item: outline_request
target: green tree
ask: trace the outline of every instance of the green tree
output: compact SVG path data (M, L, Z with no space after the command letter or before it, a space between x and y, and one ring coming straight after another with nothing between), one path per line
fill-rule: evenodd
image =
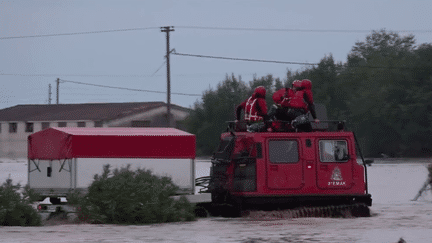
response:
M367 156L378 156L383 153L393 156L432 156L432 126L432 59L432 43L416 46L414 35L400 36L396 33L383 30L373 31L362 41L356 42L348 55L345 63L336 63L331 54L322 58L318 65L304 67L295 71L287 69L285 80L275 79L271 74L261 77L254 76L253 80L246 84L232 75L227 77L217 88L205 91L202 101L196 102L194 111L189 121L190 132L197 134L197 146L200 154L211 154L218 144L220 132L226 127L225 121L233 119L235 106L241 102L250 95L255 87L262 85L267 88L267 103L269 107L273 103L271 96L273 92L285 86L290 86L295 79L310 79L313 84L314 103L320 103L326 106L329 119L347 120L349 129L354 130ZM238 88L236 92L230 92L234 87Z
M202 98L202 101L195 102L193 111L186 121L187 130L197 136L197 154L200 156L212 154L218 146L220 133L226 129L228 124L225 122L235 120L235 107L246 99L251 92L250 88L246 83L242 81L240 77L236 78L233 73L232 76L226 75L225 80L218 84L216 89L210 89L205 91Z
M424 116L426 110L419 108L424 106L424 97L430 97L430 95L418 89L418 73L415 64L421 59L415 45L415 41L412 35L401 37L396 33L379 30L366 37L366 41L356 43L348 57L348 61L341 76L356 89L351 90L348 100L351 121L354 121L356 130L363 141L369 154L377 156L382 152L394 156L408 155L408 151L417 151L409 154L413 156L418 155L419 149L412 150L412 141L419 140L412 136L426 131L421 128L421 120L427 121ZM427 50L427 47L422 47Z

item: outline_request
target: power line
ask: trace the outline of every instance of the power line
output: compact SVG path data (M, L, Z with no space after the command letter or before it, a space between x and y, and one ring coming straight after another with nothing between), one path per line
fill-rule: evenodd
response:
M161 65L150 77L153 77L164 65L165 67L166 62L165 60Z
M112 75L106 74L108 75L98 74L44 74L33 74L29 73L25 74L17 73L0 73L0 76L23 76L34 77L32 76L41 77L57 77L61 76L82 77L95 77L116 78L122 77L127 78L132 78L153 77L158 77L167 76L163 74L154 75L165 65L164 61L159 68L151 75L138 75L140 74L132 75L118 75L114 74ZM171 74L171 76L183 77L200 76L219 76L222 74L218 73L188 73L184 74ZM244 74L239 74L242 75L252 75L255 73L246 73Z
M131 92L125 93L114 93L116 94L108 93L94 93L88 92L88 90L86 90L86 91L81 93L71 92L62 92L63 96L100 96L105 97L109 96L111 98L115 96L116 97L132 97L141 95L142 94L136 93L131 94Z
M188 54L182 53L178 53L174 51L175 52L172 52L173 55L186 56L196 57L205 58L221 59L228 60L242 61L259 62L275 63L282 64L289 64L308 65L318 65L318 63L306 63L298 62L280 61L268 60L252 59L242 58L222 57L214 56L202 55Z
M154 29L159 29L159 27L145 27L143 28L132 28L126 29L106 30L97 31L79 32L66 33L50 34L34 35L24 36L20 36L4 37L0 37L0 40L9 39L31 38L47 37L64 36L76 35L93 34L108 33L113 32L117 32L136 31Z
M137 77L135 78L144 77L151 77L151 75L137 75L139 74L133 75L118 75L114 74L110 75L110 74L105 75L97 74L91 75L93 74L29 74L9 73L0 73L0 75L5 76L35 76L50 77L67 76L86 77L112 77L116 78L121 77ZM158 76L160 75L155 75Z
M229 27L222 27L200 26L176 26L176 28L190 29L213 30L236 31L252 31L275 32L290 32L329 33L369 33L374 30L350 30L320 29L295 29L273 28L251 28ZM89 34L95 34L116 32L137 31L153 29L158 29L162 27L143 27L141 28L131 28L125 29L105 30L96 31L78 32L64 33L50 34L32 35L24 36L20 36L0 37L0 40L12 39L29 38L51 37L60 36L82 35ZM400 33L432 33L432 30L388 30L390 31Z
M309 65L319 65L319 63L306 63L298 62L278 61L270 60L250 59L240 58L224 57L212 56L202 55L188 54L173 52L172 55L187 56L205 58L221 59L228 60L240 61L261 62L273 63L284 64L288 64ZM427 67L413 67L393 66L395 67L389 66L373 66L366 65L362 66L346 66L346 68L361 68L382 69L417 69L421 70L424 69L428 70L431 68Z
M310 32L333 33L368 33L374 30L347 30L317 29L294 29L272 28L248 28L226 27L216 27L194 26L176 26L176 28L191 29L217 30L240 31L255 31L278 32ZM389 31L401 33L411 32L416 33L432 33L432 30L389 30Z
M68 82L78 84L86 85L91 86L102 87L106 88L119 89L131 91L146 92L157 93L166 94L166 92L160 91L156 91L139 89L135 89L120 87L111 86L94 84L87 83L75 81L60 79L63 82ZM203 95L195 94L177 93L173 93L171 94L190 96L201 96Z

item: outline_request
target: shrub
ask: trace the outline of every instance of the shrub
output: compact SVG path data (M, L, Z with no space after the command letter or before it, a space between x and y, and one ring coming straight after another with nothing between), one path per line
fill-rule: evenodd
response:
M175 200L170 196L175 195L178 188L169 177L160 177L152 174L150 170L138 169L134 171L130 170L130 165L114 170L111 174L110 165L104 165L102 175L95 175L93 183L89 186L87 194L80 199L76 195L71 199L78 207L78 217L81 221L118 224L143 224L169 222L184 221L190 221L195 219L192 205L183 196L179 200Z
M28 185L23 188L25 190L21 190L21 186L19 183L15 185L13 184L11 179L7 179L5 183L0 186L0 226L40 226L42 221L40 216L36 210L30 205L39 196L31 190Z

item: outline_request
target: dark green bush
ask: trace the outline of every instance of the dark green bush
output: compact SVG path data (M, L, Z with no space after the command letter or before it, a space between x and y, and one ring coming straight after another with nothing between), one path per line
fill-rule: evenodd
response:
M36 210L30 205L39 196L31 190L27 185L22 192L20 183L14 185L11 179L7 179L5 183L0 186L0 226L40 226L42 221L40 216Z
M129 165L120 169L116 169L111 173L109 165L104 165L102 175L95 175L93 183L89 186L87 194L80 199L75 195L67 200L74 203L78 206L78 219L87 222L92 222L116 224L144 224L183 221L190 221L195 219L192 205L188 202L186 198L180 198L180 200L174 200L171 196L175 195L178 188L169 177L160 177L152 174L150 170L139 169L132 171Z

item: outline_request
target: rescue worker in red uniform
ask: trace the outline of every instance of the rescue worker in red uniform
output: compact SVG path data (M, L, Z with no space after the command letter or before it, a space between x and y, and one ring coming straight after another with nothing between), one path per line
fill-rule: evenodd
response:
M312 129L311 125L306 115L309 111L317 124L319 121L317 118L313 99L312 90L312 85L311 81L307 79L302 80L295 80L293 83L293 89L294 93L290 98L288 106L290 107L288 114L289 119L292 120L293 125L300 124L301 130L306 131L311 131Z
M239 105L237 106L236 111L236 121L240 120L241 110L244 110L244 118L248 126L248 131L252 132L265 131L266 127L266 123L268 120L266 100L265 99L266 93L266 89L262 86L258 86L254 91L251 97L250 97Z
M307 117L307 113L310 111L312 116L317 124L319 121L316 116L316 115L312 92L312 84L310 80L306 79L302 80L297 80L293 81L292 85L292 89L286 87L275 92L272 97L275 103L271 108L269 112L269 117L272 119L284 121L293 122L293 125L300 127L302 131L311 131L312 129Z
M288 117L289 104L290 98L294 95L294 91L290 88L286 87L277 91L273 94L272 98L275 104L273 104L269 111L268 115L269 115L270 119L277 120L286 121L293 120Z

